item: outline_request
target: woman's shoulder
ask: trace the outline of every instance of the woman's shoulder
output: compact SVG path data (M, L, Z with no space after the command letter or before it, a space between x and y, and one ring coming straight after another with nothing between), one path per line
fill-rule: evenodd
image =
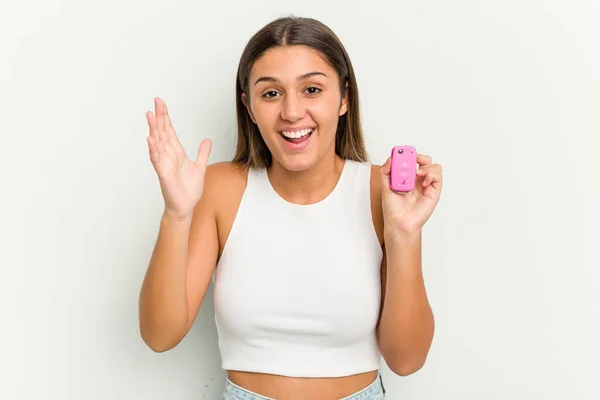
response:
M207 174L211 173L212 175L225 177L244 176L248 171L248 167L243 165L228 161L223 161L210 164L207 167Z
M204 189L207 194L214 198L221 199L225 196L233 195L237 192L243 192L246 185L248 173L248 168L244 166L231 162L217 162L207 166L204 185Z
M219 257L226 243L243 196L246 187L248 175L248 167L231 162L219 162L209 165L207 168L205 179L205 192L210 198L210 202L214 211L214 215L217 228L219 244Z
M245 190L248 176L248 168L238 164L230 162L218 162L208 166L205 177L203 196L206 196L215 217L219 232L220 242L224 243L233 222Z

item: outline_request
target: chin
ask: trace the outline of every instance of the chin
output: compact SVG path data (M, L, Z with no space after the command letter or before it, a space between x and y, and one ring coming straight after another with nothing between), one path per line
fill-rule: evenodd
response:
M274 157L274 161L278 162L283 168L289 171L294 172L300 172L308 170L317 164L318 160L317 159L316 154L304 153L306 154L295 154L297 155L282 154L278 157Z

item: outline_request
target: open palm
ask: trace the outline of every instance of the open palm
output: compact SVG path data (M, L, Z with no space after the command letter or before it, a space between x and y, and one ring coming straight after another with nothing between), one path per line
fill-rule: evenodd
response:
M166 104L159 98L155 98L155 115L150 111L146 112L150 133L147 139L151 162L158 176L165 203L165 211L178 218L185 218L191 216L193 209L203 193L205 175L211 148L211 140L204 139L199 147L196 162L192 161L187 157L184 149L178 139L170 119Z

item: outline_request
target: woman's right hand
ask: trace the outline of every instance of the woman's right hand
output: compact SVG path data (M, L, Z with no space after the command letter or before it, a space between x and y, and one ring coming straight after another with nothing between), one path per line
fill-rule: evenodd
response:
M151 162L158 176L165 203L165 214L178 219L184 219L191 218L195 206L203 194L205 175L212 142L207 138L201 142L195 163L188 159L182 146L177 137L171 122L166 105L160 98L155 98L155 115L150 110L146 114L151 135L147 139Z

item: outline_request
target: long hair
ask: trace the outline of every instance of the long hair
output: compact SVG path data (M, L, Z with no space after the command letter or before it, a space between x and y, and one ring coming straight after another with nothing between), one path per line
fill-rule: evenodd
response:
M360 117L358 89L354 72L349 56L339 39L330 28L316 19L290 16L276 19L265 26L250 39L241 56L237 72L236 87L237 135L237 148L232 162L239 165L253 168L268 167L272 166L272 156L259 131L258 127L252 120L241 98L241 93L249 93L248 82L251 69L255 61L261 57L269 48L302 45L318 50L339 75L340 89L343 98L348 90L348 108L346 113L339 117L335 142L335 152L341 158L365 162L368 158L365 147Z

